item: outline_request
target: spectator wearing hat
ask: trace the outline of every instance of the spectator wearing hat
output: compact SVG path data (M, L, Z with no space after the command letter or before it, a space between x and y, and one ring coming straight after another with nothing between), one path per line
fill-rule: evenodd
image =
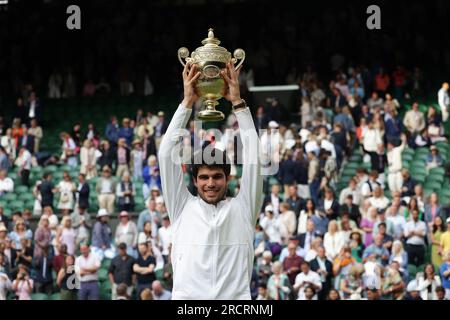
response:
M135 187L132 181L131 181L129 173L125 172L121 178L121 182L117 184L116 189L116 195L118 206L119 211L134 211L135 202L134 198L136 194Z
M119 130L118 135L118 145L121 138L125 140L125 145L129 147L130 145L131 147L133 137L134 135L133 128L130 127L130 122L131 122L129 118L124 118L122 121L122 126Z
M108 166L104 166L102 170L102 176L98 180L96 186L96 192L98 196L98 201L100 209L105 209L109 212L114 212L115 195L116 189L116 183L111 176L111 170Z
M141 141L137 139L133 141L133 149L130 154L130 166L132 174L132 175L135 179L139 179L142 178L143 170L143 163L145 159L145 155L142 149L142 145Z
M130 154L130 150L127 145L126 142L125 138L119 138L118 143L116 154L116 176L120 178L126 172L130 173L129 172Z
M404 300L414 301L421 300L422 300L421 296L420 295L420 290L418 282L416 279L414 279L409 282L407 286L407 293L405 296Z
M78 300L99 300L99 292L98 271L101 266L101 261L98 255L90 252L89 246L85 245L80 246L81 255L75 259L75 270L79 276L80 282L80 288L78 292Z
M114 249L112 246L112 242L111 237L112 233L108 223L109 218L109 214L106 209L99 209L97 216L97 220L94 226L92 234L92 249L98 256L101 261L105 257L111 259L115 254Z
M118 287L123 283L126 287L126 294L131 297L134 287L133 288L134 279L133 270L133 266L135 262L134 258L127 253L127 244L123 243L118 243L118 255L112 259L109 269L109 280L111 284L112 296L112 300L117 300L117 295Z
M271 194L267 195L264 199L263 203L263 207L264 209L267 205L271 205L274 215L276 218L279 214L279 206L282 201L282 199L279 195L280 189L280 185L278 184L273 184L271 188Z
M137 244L138 232L136 224L132 221L130 219L129 213L126 211L120 211L119 217L120 223L117 225L115 233L115 242L116 246L122 243L126 244L127 248L127 252L130 256L135 257L137 256L136 249Z

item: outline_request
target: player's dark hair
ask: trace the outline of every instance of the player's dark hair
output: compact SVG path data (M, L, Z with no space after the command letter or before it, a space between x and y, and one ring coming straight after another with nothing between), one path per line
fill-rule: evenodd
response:
M226 177L230 176L231 168L231 163L226 154L226 151L223 151L217 148L213 148L207 151L207 154L211 154L212 162L204 160L206 159L203 157L205 149L210 145L210 142L207 142L202 145L202 149L195 152L191 160L192 165L191 166L191 173L193 178L197 179L198 172L200 168L205 166L209 168L218 168L223 170ZM199 159L202 162L197 163Z

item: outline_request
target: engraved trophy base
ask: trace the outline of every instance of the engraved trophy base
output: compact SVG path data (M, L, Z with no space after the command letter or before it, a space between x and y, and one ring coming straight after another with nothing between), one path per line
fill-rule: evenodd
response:
M197 120L204 121L212 122L215 121L221 121L225 119L225 117L224 113L215 109L215 106L218 105L218 102L214 100L206 100L204 104L206 105L205 109L197 113L196 118Z

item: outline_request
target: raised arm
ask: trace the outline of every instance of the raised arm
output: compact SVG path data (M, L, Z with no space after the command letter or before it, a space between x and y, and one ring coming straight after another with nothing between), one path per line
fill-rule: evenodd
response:
M179 217L185 204L190 196L189 192L184 182L179 152L182 144L182 131L186 126L192 111L192 106L198 98L195 92L194 84L201 72L196 72L196 67L187 63L183 71L184 94L184 98L175 113L161 142L158 157L163 195L167 209L169 217L172 223Z
M243 203L244 208L248 208L248 213L252 223L255 224L257 216L262 205L263 197L262 199L263 182L259 159L259 155L260 143L249 107L245 107L234 112L239 126L241 139L243 147L242 151L243 167L241 183L237 200ZM223 71L222 74L228 86L225 98L235 106L239 105L243 101L240 97L239 84L238 79L240 71L236 71L232 65L228 63L227 72Z

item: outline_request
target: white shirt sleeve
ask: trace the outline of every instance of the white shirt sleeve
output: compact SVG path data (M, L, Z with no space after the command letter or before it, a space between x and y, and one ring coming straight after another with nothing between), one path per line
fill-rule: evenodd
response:
M192 110L181 105L180 104L173 117L161 142L158 154L162 190L169 217L172 223L179 217L186 203L191 196L187 188L184 183L184 180L179 152L182 146L182 140L183 134L181 129L185 129L187 123L191 114Z
M236 198L247 211L253 225L255 224L257 217L263 201L263 179L260 171L259 154L260 143L249 108L247 108L235 113L239 126L243 149L242 148L243 156L243 166L240 191Z

